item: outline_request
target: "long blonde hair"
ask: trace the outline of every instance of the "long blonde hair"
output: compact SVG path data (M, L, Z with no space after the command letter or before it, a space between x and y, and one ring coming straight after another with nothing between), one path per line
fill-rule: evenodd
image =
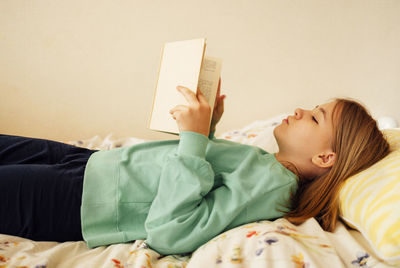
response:
M298 191L293 196L291 202L291 208L285 217L294 224L299 224L311 217L315 217L319 222L324 230L333 231L336 225L339 211L339 203L338 198L340 189L344 181L348 178L369 167L386 156L389 152L389 145L381 132L378 128L376 122L362 105L353 100L347 99L336 99L336 104L332 115L333 127L334 130L332 148L336 155L336 160L333 166L324 175L311 179L300 179Z

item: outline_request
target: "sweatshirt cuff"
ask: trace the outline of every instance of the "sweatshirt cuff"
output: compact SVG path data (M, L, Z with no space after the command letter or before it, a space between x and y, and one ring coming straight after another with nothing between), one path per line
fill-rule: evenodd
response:
M211 140L215 138L215 131L211 131L213 132L210 132L208 137L210 141Z
M201 158L205 158L207 145L209 141L207 137L201 134L195 132L189 131L184 131L179 133L180 139L178 149L178 155L188 155L197 156Z

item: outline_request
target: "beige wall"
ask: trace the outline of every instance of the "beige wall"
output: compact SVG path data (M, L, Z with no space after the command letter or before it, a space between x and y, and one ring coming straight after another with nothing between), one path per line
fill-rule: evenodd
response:
M263 119L292 110L299 106L309 108L338 96L347 96L359 99L368 106L375 116L390 115L400 120L400 0L293 1L205 0L200 1L72 0L65 1L45 0L1 0L0 8L0 132L5 133L48 138L65 141L113 133L119 137L132 136L143 138L171 138L171 136L152 132L146 128L151 107L161 48L164 42L202 37L207 37L207 55L223 58L222 89L227 94L225 115L218 132L240 127L257 119Z

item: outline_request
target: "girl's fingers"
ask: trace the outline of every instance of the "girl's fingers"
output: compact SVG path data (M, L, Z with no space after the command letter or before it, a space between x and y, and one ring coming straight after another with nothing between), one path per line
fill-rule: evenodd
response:
M223 107L224 103L224 100L226 96L227 95L221 95L223 96L219 96L216 100L214 105L214 109L219 109L217 110L221 109L219 108L222 104Z
M197 94L197 95L199 102L205 103L209 103L208 102L206 98L203 93L202 93L200 89L198 89Z
M220 93L221 89L221 78L219 78L218 88L217 89L216 100L214 105L214 109L216 108L218 104L221 100L221 96L222 97Z
M178 105L176 106L169 111L170 114L172 114L176 112L176 111L180 111L188 109L187 108L187 107L183 105Z
M220 96L221 82L221 78L219 78L219 80L217 92L217 96Z
M181 86L177 86L177 88L185 98L188 102L190 104L195 104L197 101L196 95L189 89L186 87Z
M219 107L220 111L224 111L224 100L226 96L227 95L223 95L222 97L221 95L220 103Z

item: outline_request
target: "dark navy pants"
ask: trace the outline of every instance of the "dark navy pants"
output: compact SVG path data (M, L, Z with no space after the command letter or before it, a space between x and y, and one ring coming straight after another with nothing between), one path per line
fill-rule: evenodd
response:
M82 240L80 211L84 171L89 156L95 151L77 147L62 143L47 140L5 135L0 135L0 233L23 237L39 241L56 241L61 242Z

